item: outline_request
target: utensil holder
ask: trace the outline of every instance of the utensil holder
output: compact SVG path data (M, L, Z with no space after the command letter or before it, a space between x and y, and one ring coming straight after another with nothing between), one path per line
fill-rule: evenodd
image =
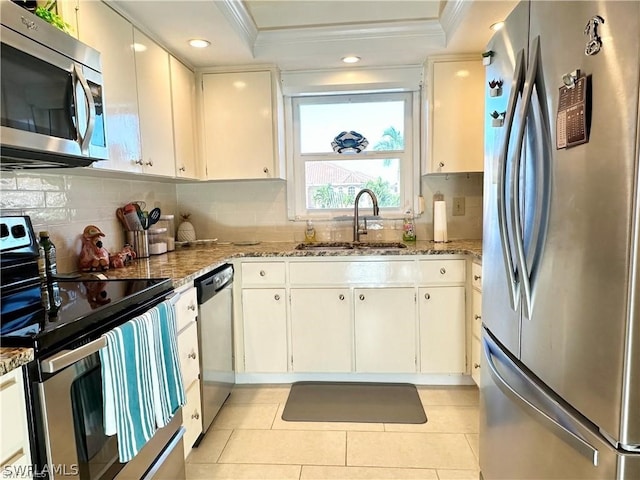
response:
M135 231L126 231L126 241L133 249L136 252L137 258L145 258L149 257L149 239L147 230L139 230Z

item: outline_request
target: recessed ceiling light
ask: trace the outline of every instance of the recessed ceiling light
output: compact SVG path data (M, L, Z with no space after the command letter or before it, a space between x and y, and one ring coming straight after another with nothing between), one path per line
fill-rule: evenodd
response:
M356 56L346 56L342 58L342 62L350 64L359 62L361 59L360 57Z
M208 47L211 43L209 41L202 39L192 39L188 42L192 47L197 48L204 48Z
M492 24L489 28L493 31L497 31L503 28L504 26L504 22L502 21Z

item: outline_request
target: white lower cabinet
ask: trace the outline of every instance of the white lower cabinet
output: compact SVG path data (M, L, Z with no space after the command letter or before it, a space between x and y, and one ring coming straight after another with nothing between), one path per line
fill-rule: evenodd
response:
M439 374L462 374L466 371L465 324L465 286L442 286L440 287L424 287L419 289L420 342L421 364L421 372Z
M294 372L352 372L353 331L351 291L347 288L292 288L290 292L291 308L290 312L291 320L292 363Z
M472 309L471 328L472 332L471 343L471 360L470 369L472 378L477 385L480 386L481 365L481 357L482 303L482 266L478 263L472 263Z
M244 367L246 372L273 373L286 372L288 362L287 347L286 289L282 288L266 288L262 289L242 289L242 303L244 338Z
M0 464L2 471L8 475L14 472L19 473L18 467L31 464L29 437L27 426L25 394L22 370L18 368L0 377L0 417L2 428L0 439ZM21 475L20 478L28 478Z
M186 398L186 402L182 409L183 419L183 424L185 428L184 441L184 457L188 456L194 443L202 432L201 403L200 374L200 354L197 330L197 294L195 286L189 285L178 290L179 297L175 303L176 321L178 332L177 343Z
M375 373L379 372L392 373L407 373L416 371L416 329L415 306L415 288L356 288L354 292L355 314L355 362L356 372Z
M444 255L433 259L423 256L414 258L403 256L400 260L372 257L295 258L272 261L245 259L237 262L241 286L238 292L237 349L243 349L244 363L238 364L239 378L246 374L247 381L285 381L302 379L361 378L392 378L395 374L415 377L418 382L448 376L453 383L464 382L463 375L468 374L466 348L467 341L465 296L466 278L466 259Z

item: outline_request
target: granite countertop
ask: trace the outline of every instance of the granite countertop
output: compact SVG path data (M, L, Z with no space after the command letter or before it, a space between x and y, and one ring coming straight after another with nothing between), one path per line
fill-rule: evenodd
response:
M4 375L12 370L30 362L34 357L34 351L30 348L6 347L0 347L0 375Z
M382 255L387 256L418 255L461 254L480 260L482 256L482 240L456 240L445 243L435 243L431 241L419 241L405 249L384 250L374 249L332 250L295 250L299 242L263 242L256 245L242 245L196 242L190 246L182 246L167 254L153 255L148 258L136 260L126 267L119 269L112 269L103 273L109 278L171 278L176 288L193 281L200 276L233 259L244 258L343 256L363 256Z
M191 282L200 276L233 259L244 258L343 256L364 256L381 255L388 256L456 254L469 255L474 259L482 260L482 240L455 240L447 243L435 243L431 241L419 241L405 249L386 250L368 249L340 250L295 250L299 242L265 242L255 245L239 245L205 242L196 242L189 246L181 246L172 252L143 259L134 260L130 265L119 269L111 269L102 273L109 278L171 278L175 287L179 287ZM0 347L0 374L4 374L33 360L33 350L29 348L20 348Z

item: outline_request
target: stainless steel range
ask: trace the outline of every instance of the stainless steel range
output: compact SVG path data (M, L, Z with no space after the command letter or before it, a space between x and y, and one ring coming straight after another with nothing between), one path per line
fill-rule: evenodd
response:
M118 435L105 435L103 423L103 401L100 350L105 344L101 335L138 315L142 314L172 295L173 287L170 279L107 280L89 276L72 279L56 279L62 303L58 310L42 304L37 264L38 250L34 232L29 217L0 217L0 259L1 341L3 346L32 347L36 358L24 368L30 429L33 433L31 443L34 477L91 480L159 478L184 479L184 466L182 442L182 417L180 409L165 427L160 428L131 461L122 464L118 459Z

